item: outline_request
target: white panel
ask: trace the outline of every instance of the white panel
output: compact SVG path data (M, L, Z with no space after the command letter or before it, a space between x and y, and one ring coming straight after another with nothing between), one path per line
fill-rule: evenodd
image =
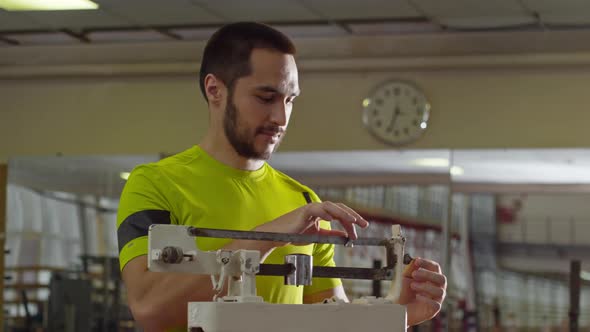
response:
M454 165L464 168L464 175L454 177L454 182L487 182L510 183L547 183L562 184L566 183L575 184L590 183L590 149L562 149L558 150L544 149L516 149L514 150L466 150L453 152Z
M173 29L169 30L170 32L180 36L182 39L189 40L206 40L219 28L186 28L182 29L180 28L178 29Z
M81 43L79 40L66 34L62 33L57 33L49 32L47 33L30 33L8 34L4 34L3 36L10 39L18 41L20 44L25 45L63 44Z
M168 0L164 1L158 0L97 0L102 9L114 15L119 15L124 18L141 25L179 25L217 23L223 20L204 9L188 0Z
M531 12L528 11L516 1L512 0L496 0L492 1L482 0L452 0L448 1L424 0L414 0L417 6L434 21L453 28L474 29L518 26L535 23L536 19Z
M300 21L319 20L321 17L311 12L297 2L292 0L251 0L247 1L239 0L217 0L213 1L203 0L194 0L230 21L258 21L269 22L292 21Z
M155 41L170 40L171 38L164 35L155 31L147 30L139 30L135 31L98 31L89 33L87 36L91 41L96 42L118 42L151 41Z
M7 31L30 30L42 30L50 28L50 27L41 23L37 22L30 18L19 12L8 12L0 9L0 31Z
M328 37L348 35L348 32L341 28L335 25L325 24L312 24L308 25L274 25L273 27L278 30L293 38L320 37ZM179 35L184 39L189 40L207 40L218 28L195 28L193 29L187 28L185 29L173 29L169 31Z
M439 24L429 22L401 22L397 23L374 23L352 24L348 24L348 27L352 30L354 34L365 35L395 34L416 33L438 32L442 30Z
M453 164L464 169L464 174L453 178L455 182L533 183L541 184L545 183L562 184L572 183L577 184L590 183L590 149L516 149L512 150L459 150L453 152ZM272 165L285 171L314 172L320 173L325 172L414 172L437 173L448 172L448 151L442 150L411 150L407 151L354 151L340 152L334 151L312 152L296 152L276 153L271 161Z
M308 152L283 152L275 153L270 163L274 167L286 171L327 173L332 172L352 173L357 172L364 174L374 172L427 173L448 174L448 165L449 151L445 150L419 150L395 151L348 151L344 152L336 151ZM424 165L423 160L441 160L443 165Z
M348 32L341 28L335 25L323 24L312 24L308 25L275 25L274 28L284 33L292 38L321 37L331 37L348 35ZM169 30L169 31L180 36L186 40L207 40L218 28L181 28Z
M75 30L81 30L85 28L97 28L120 27L124 27L132 25L132 23L116 16L111 15L104 11L100 10L81 10L77 11L54 11L32 12L26 14L40 23L41 22L59 29L63 28L67 28Z
M333 19L346 19L353 20L358 19L381 18L396 18L421 17L423 15L412 7L408 1L404 0L313 0L298 0L304 3L320 12L326 17Z

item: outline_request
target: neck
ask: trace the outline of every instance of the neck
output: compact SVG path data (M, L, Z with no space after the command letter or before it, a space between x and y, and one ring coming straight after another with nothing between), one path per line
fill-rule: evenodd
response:
M264 165L265 161L263 160L245 158L237 153L224 134L220 133L214 133L213 131L209 130L199 145L206 152L215 159L224 164L237 169L251 171L258 170Z

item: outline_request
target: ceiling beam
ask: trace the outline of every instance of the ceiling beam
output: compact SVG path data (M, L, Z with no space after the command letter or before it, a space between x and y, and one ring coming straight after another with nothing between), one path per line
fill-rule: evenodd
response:
M333 173L326 174L318 173L312 174L300 173L289 171L290 176L310 186L326 186L335 187L358 186L381 185L448 185L450 180L450 175L438 173L383 173L379 174L345 173Z
M135 62L122 60L127 56L120 53L120 62L105 62L110 59L100 59L90 55L86 57L82 56L85 52L68 53L66 49L73 46L61 46L62 52L44 52L40 47L20 47L4 48L0 54L0 79L72 78L113 77L192 76L197 75L200 65L199 60L176 61L172 62L162 61L147 62L143 59L139 59ZM548 54L542 55L534 54L518 55L474 56L411 57L395 58L348 58L342 59L332 58L302 59L297 62L301 73L317 73L336 72L340 73L363 72L378 72L433 71L450 70L454 71L505 70L512 72L516 70L549 70L556 67L562 70L573 70L590 69L590 52L571 54ZM131 47L140 58L151 50L157 53L171 49L166 47L167 43L153 43L161 46ZM112 44L101 49L105 57L113 56L118 49L127 54L130 49L122 49ZM76 63L73 57L87 61L94 58L98 63ZM43 54L42 59L33 55L35 54ZM74 63L61 63L70 60Z
M477 66L484 62L496 66L506 66L528 64L549 65L553 63L579 65L581 61L587 61L584 55L590 54L590 43L580 43L579 40L590 40L590 31L567 31L529 32L486 32L373 36L344 36L325 38L304 38L294 39L298 49L298 61L330 59L330 61L357 61L361 58L373 68L413 66ZM172 61L189 62L199 62L199 57L205 47L206 41L173 41L147 42L107 43L84 45L32 46L9 48L0 53L0 63L5 65L16 64L48 65L67 64L168 63ZM37 54L44 54L41 58Z
M8 44L13 45L21 45L19 44L21 43L16 40L8 38L1 36L0 37L0 41L1 41Z
M571 194L590 193L590 184L542 184L520 183L482 183L471 183L453 182L453 192L458 193L482 193L505 194L523 193L538 194Z

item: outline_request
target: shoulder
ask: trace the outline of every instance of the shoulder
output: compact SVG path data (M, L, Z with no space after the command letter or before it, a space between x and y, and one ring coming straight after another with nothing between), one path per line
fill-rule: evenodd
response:
M269 164L268 166L273 174L273 178L278 182L290 188L295 191L300 192L305 192L309 193L310 197L313 202L317 202L321 201L315 192L309 187L305 185L286 174L273 168Z
M152 164L151 165L161 173L168 173L181 172L193 168L197 165L201 155L200 151L196 145L179 153L164 158L159 161Z
M175 181L180 178L186 175L186 171L182 170L185 164L190 163L187 151L191 149L166 158L156 162L143 164L136 166L132 171L129 176L121 194L119 209L119 215L123 218L130 214L141 210L150 209L164 209L169 210L171 207Z
M131 173L129 178L130 182L137 178L145 178L150 180L154 185L161 181L164 181L172 175L182 173L192 168L193 164L197 162L199 155L194 147L189 148L189 149L162 159L156 162L143 164L136 166Z

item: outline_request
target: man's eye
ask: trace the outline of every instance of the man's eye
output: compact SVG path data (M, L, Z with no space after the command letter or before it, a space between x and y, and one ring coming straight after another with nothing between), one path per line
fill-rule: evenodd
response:
M274 98L272 97L267 97L257 96L260 101L264 103L270 103L272 102Z

